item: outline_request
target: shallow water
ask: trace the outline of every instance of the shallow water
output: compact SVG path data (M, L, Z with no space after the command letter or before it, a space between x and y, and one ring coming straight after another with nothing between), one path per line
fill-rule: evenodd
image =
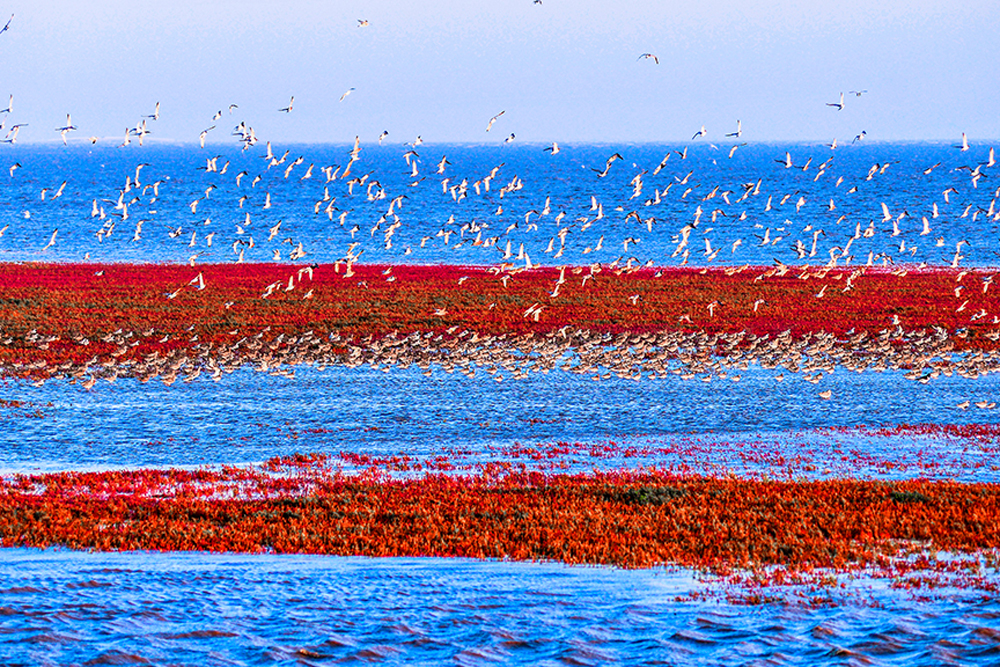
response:
M714 597L703 600L691 597L715 585L687 571L655 570L628 571L547 563L478 562L465 560L332 558L296 556L132 553L112 554L9 549L0 551L0 652L5 664L168 664L187 665L328 664L347 662L586 665L641 662L649 664L984 664L1000 656L1000 604L994 599L926 602L878 583L875 596L864 580L822 594L829 602L819 607L792 600L749 607Z
M1000 394L1000 376L940 378L926 385L904 379L901 373L834 372L815 385L792 373L777 382L779 371L751 369L737 382L716 378L709 382L672 377L638 382L614 377L599 381L559 370L498 383L488 375L474 378L438 371L428 378L417 368L382 370L333 366L321 370L299 366L294 379L244 369L215 382L205 379L171 385L126 379L101 383L90 391L63 381L51 381L38 388L21 381L7 381L4 396L24 402L21 408L0 408L0 471L249 464L298 452L351 453L379 456L407 455L422 461L443 454L464 465L510 458L510 450L567 443L578 446L605 445L609 449L595 457L582 451L548 463L566 463L566 470L650 466L707 472L790 476L925 477L998 482L994 448L987 445L909 434L876 437L851 430L864 425L979 423L992 422L994 410L955 408L962 401L996 400ZM619 453L630 446L651 450L623 458ZM887 460L900 465L889 471L882 464ZM818 394L827 389L834 393L828 401Z

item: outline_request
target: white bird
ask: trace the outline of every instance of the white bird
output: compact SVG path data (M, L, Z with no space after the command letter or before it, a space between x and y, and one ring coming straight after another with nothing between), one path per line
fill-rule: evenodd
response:
M642 53L636 60L648 59L652 58L657 65L660 63L657 56L651 53Z
M557 143L553 142L551 146L544 149L542 150L549 152L553 155L559 153L560 149Z
M693 135L692 140L706 135L707 134L705 126L701 126L700 130Z
M729 137L735 137L740 138L742 134L742 129L741 122L739 119L737 122L737 128L736 132L727 134L724 136Z
M49 241L40 251L44 251L53 246L59 229L55 229Z
M840 99L839 103L828 103L825 105L837 108L838 111L844 109L844 94L842 91L840 94Z
M347 90L347 91L343 93L339 99L341 103L347 96L351 94L351 92L355 90L355 89L356 88L352 87Z
M489 132L493 125L501 116L505 114L505 110L503 110L489 120L486 131Z
M202 148L204 148L207 135L209 131L213 130L217 126L213 125L206 129L201 132L199 136L200 146Z
M287 107L279 109L279 112L283 112L288 113L292 110L294 102L294 96L291 96L289 104Z
M956 146L962 151L967 151L969 148L969 146L967 138L966 133L962 132L962 142L961 146Z

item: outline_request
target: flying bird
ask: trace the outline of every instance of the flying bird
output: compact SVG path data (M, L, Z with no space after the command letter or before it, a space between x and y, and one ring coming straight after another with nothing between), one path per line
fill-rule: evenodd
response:
M362 28L360 27L365 27L369 26L369 21L366 19L358 19L358 26L356 27Z
M505 110L500 112L489 120L486 130L488 133L498 118L499 119L505 112Z
M209 131L213 130L217 126L213 125L206 129L201 132L199 136L200 144L200 148L204 148L207 135Z
M844 109L844 94L842 91L840 94L840 99L839 103L828 103L825 105L837 108L838 111Z
M733 133L729 133L724 136L728 137L735 137L740 138L742 135L742 127L741 122L739 119L737 122L737 130Z
M14 17L14 14L12 13L10 18L6 23L2 29L0 29L0 34L7 31L9 28Z
M652 58L655 64L660 64L657 56L651 53L643 53L637 58L637 62L639 60Z
M347 96L351 94L351 92L355 90L355 89L356 88L352 87L342 94L342 96L338 99L341 103Z
M66 134L70 131L78 129L71 122L71 115L67 113L66 125L55 130L61 133L60 134L64 145L67 145Z
M291 96L289 104L287 107L279 109L279 112L283 112L288 113L292 110L294 102L294 96Z
M707 132L705 126L703 125L698 132L697 132L693 135L692 140L699 137L706 136Z

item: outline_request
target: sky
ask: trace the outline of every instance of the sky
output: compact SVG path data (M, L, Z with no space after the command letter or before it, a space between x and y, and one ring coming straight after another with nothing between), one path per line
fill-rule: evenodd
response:
M68 112L77 130L68 137L79 144L94 136L106 143L118 141L160 102L160 119L148 122L152 141L195 142L209 126L208 143L235 142L229 133L242 120L254 128L258 137L276 142L373 142L386 130L390 141L499 143L513 133L517 142L685 143L705 125L705 141L724 143L742 120L742 141L849 141L862 130L874 141L958 141L964 131L973 142L1000 138L1000 15L996 1L852 0L825 2L744 0L656 1L557 0L311 1L72 2L64 0L19 0L0 5L0 25L13 13L9 29L0 36L0 107L12 94L15 100L5 126L23 122L18 143L57 142ZM505 111L487 134L488 120ZM847 93L843 110L831 106ZM291 113L279 112L295 97Z

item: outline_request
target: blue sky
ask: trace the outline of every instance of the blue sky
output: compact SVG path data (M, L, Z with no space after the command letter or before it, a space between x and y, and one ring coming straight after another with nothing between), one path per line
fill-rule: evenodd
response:
M995 2L847 1L823 4L795 1L606 2L599 0L384 2L293 1L289 2L74 2L38 0L7 3L0 12L15 15L9 30L0 36L0 105L13 93L15 107L6 124L25 123L19 142L57 141L67 112L79 130L71 138L101 137L116 142L160 101L162 118L149 126L158 140L197 142L199 133L215 123L208 142L233 141L227 134L242 119L255 128L258 137L278 142L348 142L356 135L371 143L386 129L391 141L499 142L513 132L519 142L686 142L704 124L709 141L722 142L740 118L746 141L847 141L864 129L870 140L958 140L963 131L975 142L1000 138L999 13ZM862 97L849 96L843 111L827 106L849 90L868 90ZM487 121L502 110L506 112L487 135ZM659 63L637 57L646 52L658 55ZM295 95L292 113L279 113Z

